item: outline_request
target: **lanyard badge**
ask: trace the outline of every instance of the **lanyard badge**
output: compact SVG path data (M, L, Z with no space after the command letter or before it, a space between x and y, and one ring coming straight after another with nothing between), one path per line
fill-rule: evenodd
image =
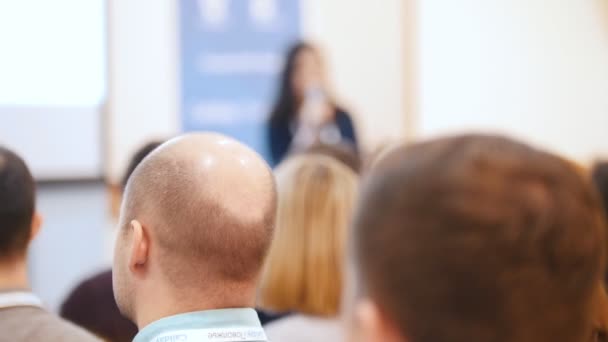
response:
M156 336L148 342L268 342L264 330L261 328L256 328L244 327L242 328L224 328L204 329L188 330L174 331Z

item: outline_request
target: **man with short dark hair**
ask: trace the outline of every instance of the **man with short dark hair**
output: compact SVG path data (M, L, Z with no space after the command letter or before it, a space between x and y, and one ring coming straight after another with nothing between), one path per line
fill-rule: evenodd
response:
M573 342L590 341L593 333L594 294L598 288L604 263L604 229L600 203L588 179L584 179L576 167L558 157L502 137L471 135L441 139L416 145L399 147L388 153L378 162L365 184L354 226L355 277L361 282L354 310L353 341L464 342Z
M2 335L0 339L8 338L12 341L72 341L76 342L97 341L97 339L76 327L52 315L43 309L41 301L30 292L27 274L27 266L26 262L28 246L39 230L41 225L41 219L35 210L35 184L31 174L23 160L10 150L0 147L0 331Z
M256 153L234 140L218 134L196 133L172 139L151 153L135 170L128 182L121 210L113 271L115 297L121 312L136 323L140 330L134 341L266 341L265 334L254 309L258 280L273 236L277 202L274 178L269 167Z

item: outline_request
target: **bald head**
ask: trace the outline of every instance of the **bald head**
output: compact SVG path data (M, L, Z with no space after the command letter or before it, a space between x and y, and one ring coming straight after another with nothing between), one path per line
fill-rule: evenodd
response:
M121 226L128 226L131 220L137 219L149 232L151 257L157 256L161 268L169 280L178 280L183 287L189 284L195 287L208 279L227 282L245 282L257 279L272 238L276 208L275 185L271 170L255 152L234 140L221 135L199 133L178 137L162 145L148 156L137 168L127 186L121 219Z

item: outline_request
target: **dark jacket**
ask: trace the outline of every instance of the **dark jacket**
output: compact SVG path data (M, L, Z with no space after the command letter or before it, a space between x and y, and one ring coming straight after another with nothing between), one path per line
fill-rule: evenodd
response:
M268 137L273 165L279 164L287 155L290 149L294 134L290 128L291 123L287 121L275 122L271 121L268 128ZM350 115L337 107L335 115L335 123L341 134L343 141L354 146L357 150L357 139L355 129Z
M112 282L112 272L108 270L85 280L74 289L63 304L61 308L61 316L66 319L74 323L107 340L115 342L132 341L138 331L137 327L130 321L121 315L114 298Z

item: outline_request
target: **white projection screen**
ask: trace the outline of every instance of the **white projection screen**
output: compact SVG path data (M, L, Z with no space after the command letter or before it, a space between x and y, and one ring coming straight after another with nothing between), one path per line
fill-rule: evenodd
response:
M106 93L106 6L104 0L19 0L15 1L0 1L0 144L15 150L25 158L38 180L64 180L97 178L102 175L102 111Z

